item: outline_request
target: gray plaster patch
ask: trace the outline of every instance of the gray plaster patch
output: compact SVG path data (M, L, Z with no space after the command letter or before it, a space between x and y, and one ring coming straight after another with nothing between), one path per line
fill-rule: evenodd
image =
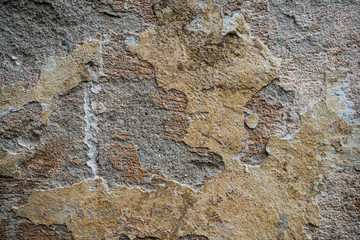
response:
M57 1L49 0L19 0L15 1L11 0L2 0L0 7L1 22L0 27L0 70L2 74L0 76L0 85L7 84L13 81L33 84L39 76L43 64L45 60L52 56L69 55L71 53L78 42L86 40L105 29L111 29L115 31L125 30L135 32L140 30L144 25L143 19L139 14L131 12L118 12L112 15L107 11L103 11L108 5L99 0L80 0L76 1L70 0Z
M318 190L316 199L320 209L320 213L322 220L319 226L309 224L305 226L305 230L308 236L313 240L328 239L341 239L358 240L360 235L360 226L359 222L360 218L360 172L352 168L346 168L344 169L338 169L331 178L323 179L320 183L317 189Z
M288 222L288 215L286 214L282 214L279 219L276 225L276 226L281 232L284 228L288 227L289 223Z
M106 155L106 149L109 144L116 144L120 142L111 139L111 134L115 126L121 126L122 131L131 133L132 137L128 140L120 141L121 144L135 146L137 150L142 168L160 169L165 176L174 180L179 183L192 186L201 183L207 178L214 176L221 172L224 168L224 164L220 156L212 154L201 156L196 153L196 149L188 147L184 142L176 142L170 139L166 138L164 131L163 118L173 113L155 107L150 98L152 94L158 93L158 88L154 79L145 81L133 81L130 79L119 79L102 85L103 93L96 96L99 102L103 99L112 99L112 104L107 108L114 110L99 115L99 134L102 138L101 146L99 150L99 159L100 168L99 175L104 177L110 185L115 183L120 184L124 184L120 179L122 172L114 169L109 162ZM124 100L118 99L125 95L129 96ZM132 183L125 183L132 185Z
M284 107L287 106L291 106L294 102L295 97L295 93L292 91L287 91L282 87L278 85L277 85L273 82L271 82L271 83L260 90L259 93L266 101L268 104L275 105L279 103L283 105Z
M41 134L40 123L39 125L41 111L42 111L41 105L37 103L30 103L25 105L21 108L16 111L11 112L4 116L0 117L0 149L6 150L8 152L16 153L18 149L25 151L27 151L34 146L39 139ZM38 135L37 137L34 135Z
M188 30L193 31L198 31L203 30L204 26L203 24L203 20L201 16L197 16L189 23Z
M141 39L137 36L133 34L124 34L125 40L125 44L128 46L135 46L139 44L140 40Z
M360 58L359 43L360 28L359 1L355 0L326 0L322 1L302 0L287 1L279 0L229 0L225 7L225 11L238 11L242 13L250 27L254 36L264 42L273 54L282 59L279 75L279 84L286 90L291 90L295 92L295 98L290 115L295 116L313 102L317 101L321 96L326 71L342 67L349 69L349 92L346 93L350 101L354 102L353 109L359 117L360 101L359 95L360 85L358 80L360 75L358 59ZM300 120L292 126L290 132L292 134L297 131L300 125Z

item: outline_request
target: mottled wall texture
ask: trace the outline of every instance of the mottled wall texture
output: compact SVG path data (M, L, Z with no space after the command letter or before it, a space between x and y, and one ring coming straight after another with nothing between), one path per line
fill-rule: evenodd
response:
M0 0L0 218L0 239L54 239L171 240L340 239L360 240L360 0Z

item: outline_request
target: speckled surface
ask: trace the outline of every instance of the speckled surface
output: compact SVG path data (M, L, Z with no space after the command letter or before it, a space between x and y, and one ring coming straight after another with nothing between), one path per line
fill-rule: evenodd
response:
M113 0L79 1L5 1L1 2L2 22L1 26L0 125L0 239L179 239L196 240L219 239L359 239L359 208L360 132L359 69L359 1L333 1L231 0L227 1L203 0L119 1Z

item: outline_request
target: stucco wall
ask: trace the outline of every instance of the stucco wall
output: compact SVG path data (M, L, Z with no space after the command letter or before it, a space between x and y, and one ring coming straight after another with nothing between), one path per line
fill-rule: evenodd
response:
M192 240L223 239L360 239L360 84L359 79L360 1L207 0L18 0L2 0L1 4L0 145L0 239L174 239Z

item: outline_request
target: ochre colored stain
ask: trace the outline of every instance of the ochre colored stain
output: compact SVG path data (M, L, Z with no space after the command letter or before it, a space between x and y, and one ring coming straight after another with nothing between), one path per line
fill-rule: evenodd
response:
M0 130L0 134L6 138L11 138L17 136L32 124L36 124L40 120L41 124L45 124L51 113L55 107L56 98L60 95L65 93L77 86L80 82L85 81L96 80L93 74L98 74L101 63L102 56L100 50L100 41L93 41L83 42L73 52L71 56L50 59L44 64L40 79L33 88L27 89L25 85L18 84L0 89L0 115L6 113L10 110L22 107L19 111L7 113L1 120L2 126ZM32 157L27 157L28 161L36 161L31 172L27 171L28 174L33 171L38 172L44 171L48 174L53 175L58 169L60 164L65 166L64 156L59 159L53 157L65 154L60 152L58 147L50 144L49 149L41 150ZM0 164L0 175L11 176L18 176L18 171L16 165L21 162L24 157L22 153L18 153L19 156L6 154ZM39 103L45 103L49 104L48 110L41 113L42 108ZM24 107L22 106L31 102L37 102L28 105ZM64 145L59 149L63 150Z
M359 125L350 125L341 119L341 99L331 93L346 80L341 74L334 74L327 78L322 97L312 108L301 116L301 129L289 139L270 138L266 149L269 155L261 166L251 167L247 170L233 159L233 155L222 152L222 156L226 164L226 168L222 173L193 189L166 179L159 179L158 187L151 191L145 191L139 188L129 188L116 185L110 193L105 182L101 179L86 180L68 187L44 191L33 191L26 204L17 209L18 214L38 224L65 224L75 239L117 239L122 232L131 238L153 236L162 239L174 239L189 234L203 235L211 239L305 239L304 226L308 224L319 225L321 220L315 198L318 190L317 186L321 179L330 175L340 166L345 167L360 163L357 157L360 153L358 142L359 134ZM114 146L115 153L122 152L119 156L114 154L112 162L114 166L122 168L122 164L127 164L136 170L139 166L137 155L131 146L126 147ZM187 94L186 89L180 89L186 93L190 105L194 104L192 96ZM199 154L211 154L207 149L200 150ZM341 141L341 152L335 144ZM216 114L208 112L216 121Z
M275 78L278 66L266 48L258 40L251 38L242 15L237 14L222 17L221 7L206 0L206 8L201 8L195 0L187 1L163 1L155 7L155 13L159 21L156 27L140 35L140 43L136 46L129 46L132 51L139 54L142 58L152 64L155 69L157 84L167 91L174 89L180 91L186 95L188 102L186 114L207 114L208 118L204 120L192 120L184 138L185 143L193 147L206 147L215 152L235 154L241 151L241 142L247 136L243 124L243 106L251 97L255 93ZM201 27L197 28L192 27L194 21L200 21ZM229 19L232 19L232 27L229 27Z
M17 177L19 176L19 172L17 166L18 163L24 161L25 157L23 153L12 155L4 151L1 151L0 154L0 174L1 176L12 177Z
M95 80L92 71L94 71L101 66L101 61L102 55L100 51L100 41L94 40L92 41L84 42L74 50L71 56L63 57L59 57L55 59L50 59L44 64L40 79L33 88L28 88L27 86L18 84L0 89L0 113L2 114L7 112L12 109L20 108L27 103L35 101L43 103L54 103L57 96L65 93L77 86L80 82L85 81ZM47 119L49 114L44 112L43 117Z
M220 154L224 160L226 168L223 172L193 189L166 179L159 179L158 187L152 191L115 185L111 193L101 178L85 180L71 186L43 191L33 191L26 204L18 208L17 213L38 224L65 224L75 239L118 239L122 232L131 238L150 236L172 240L188 234L201 235L213 239L305 239L304 224L319 225L321 220L315 199L318 184L323 177L328 177L339 166L346 167L358 163L359 149L359 125L347 123L341 119L342 100L331 92L345 80L340 73L327 78L322 97L312 108L301 116L301 129L289 139L270 138L266 149L269 155L261 166L245 168L232 158L241 148L241 144L246 135L243 116L244 104L262 87L276 77L276 65L266 49L256 40L250 38L243 18L234 16L236 28L223 34L223 24L226 18L221 16L220 8L209 1L200 8L195 1L184 1L163 1L154 8L159 21L157 27L141 35L140 44L131 49L153 65L158 83L166 92L174 89L185 94L187 101L185 112L191 119L184 138L185 143L193 147L205 147ZM135 170L141 168L134 146L113 145L114 154L109 155L110 161L116 169L127 165ZM195 16L203 22L200 29L194 28L191 24ZM205 149L194 149L200 154L214 154ZM336 146L337 142L341 143L341 150Z

